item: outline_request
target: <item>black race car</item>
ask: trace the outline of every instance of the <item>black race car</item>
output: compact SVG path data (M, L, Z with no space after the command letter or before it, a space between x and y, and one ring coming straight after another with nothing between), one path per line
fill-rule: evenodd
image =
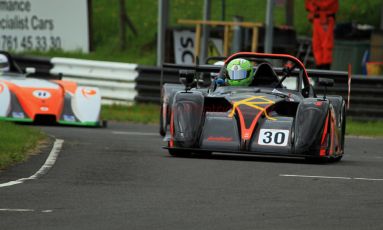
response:
M317 159L324 158L334 161L340 160L344 153L344 142L346 118L346 103L342 96L317 95L312 84L317 84L325 88L333 85L334 81L330 77L334 75L348 77L346 72L332 71L306 70L303 64L296 58L290 55L241 52L233 55L226 59L224 66L205 65L195 66L164 64L164 68L178 68L182 84L164 84L162 90L160 132L167 144L166 148L172 156L185 156L196 152L208 154L212 152L301 157L309 159ZM243 87L233 86L221 86L216 84L216 78L225 78L226 72L226 65L235 58L244 58L254 63L254 78L250 86ZM200 84L202 73L207 73L213 78L210 85Z

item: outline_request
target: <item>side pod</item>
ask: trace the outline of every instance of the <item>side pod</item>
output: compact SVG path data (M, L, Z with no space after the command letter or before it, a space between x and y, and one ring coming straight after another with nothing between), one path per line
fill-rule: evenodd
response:
M5 83L1 83L0 81L0 102L2 106L0 108L0 116L3 117L7 117L10 111L11 107L11 95L10 91Z
M174 129L173 136L174 141L176 146L189 148L194 146L199 136L202 117L204 105L204 97L201 92L195 91L191 92L177 92L175 95L173 104L172 108Z
M205 119L200 141L200 147L203 149L210 149L230 151L240 151L240 136L235 118L230 118L227 113L217 112L206 112Z
M320 140L324 125L329 109L329 101L310 98L305 99L299 104L296 115L295 120L294 148L296 154L318 154L320 149Z
M78 87L72 99L71 104L73 112L80 122L98 122L101 108L101 97L100 92L98 88L90 87Z

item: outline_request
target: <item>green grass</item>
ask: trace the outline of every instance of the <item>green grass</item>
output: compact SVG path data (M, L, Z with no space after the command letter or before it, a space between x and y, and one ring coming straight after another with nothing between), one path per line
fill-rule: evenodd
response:
M372 121L366 122L358 121L348 120L346 126L346 134L348 135L367 136L383 136L383 121Z
M160 106L153 104L136 104L131 106L117 105L103 105L102 110L101 117L106 120L113 121L121 121L138 123L149 124L159 124L159 119L160 113L159 115Z
M78 58L113 61L117 61L141 64L152 65L156 63L157 10L158 4L158 0L126 0L126 7L127 13L133 22L138 32L138 36L134 36L128 29L127 36L127 50L120 50L118 37L119 27L118 1L102 0L93 0L93 39L94 51L89 54L83 54L79 52L50 52L46 53L34 52L27 52L28 55L73 57ZM381 0L339 0L340 8L337 17L337 22L348 22L352 21L363 24L371 24L378 28L380 20L380 10ZM257 22L265 22L266 0L250 0L237 2L237 0L226 0L226 13L225 18L229 21L236 15L242 16L244 21ZM175 0L169 0L170 5L169 18L170 27L180 27L177 23L177 19L187 19L202 20L203 1ZM307 14L304 8L304 0L295 0L295 28L300 35L310 35L310 25L307 20L306 16ZM211 20L221 20L221 1L212 1ZM284 24L284 7L275 7L274 16L274 24L279 25Z
M38 129L33 127L20 125L15 124L7 122L0 122L0 138L1 142L0 147L0 169L6 168L18 162L26 160L29 154L33 154L37 150L39 143L45 139L45 135Z

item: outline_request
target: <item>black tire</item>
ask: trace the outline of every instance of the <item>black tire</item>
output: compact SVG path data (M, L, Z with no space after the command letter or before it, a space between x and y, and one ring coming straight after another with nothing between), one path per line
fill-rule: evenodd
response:
M210 151L198 151L194 153L197 157L204 158L208 158L212 156L212 152Z
M341 160L343 156L344 155L339 155L341 156L338 156L331 158L328 159L329 162L337 162L341 161Z
M326 160L326 158L316 157L305 157L305 162L309 164L321 164L325 162Z
M163 123L163 105L161 105L160 114L160 124L159 131L160 135L164 137L166 135L166 131Z
M174 157L190 157L192 153L190 151L180 150L172 149L168 149L169 154Z
M342 151L343 153L341 154L344 154L344 146L345 140L346 124L346 110L345 106L343 106L342 111L342 130L341 145Z

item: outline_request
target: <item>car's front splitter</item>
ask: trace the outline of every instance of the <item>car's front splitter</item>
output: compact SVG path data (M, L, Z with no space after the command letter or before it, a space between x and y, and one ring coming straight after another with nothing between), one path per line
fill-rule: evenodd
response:
M170 149L180 151L200 152L217 152L221 153L238 154L248 155L263 156L272 156L299 158L314 158L318 157L319 159L319 155L301 154L292 154L294 153L288 154L273 152L261 152L241 151L226 150L218 149L208 149L192 148L172 147L165 146L162 148L166 149ZM324 158L328 157L326 156L327 157L322 157Z

